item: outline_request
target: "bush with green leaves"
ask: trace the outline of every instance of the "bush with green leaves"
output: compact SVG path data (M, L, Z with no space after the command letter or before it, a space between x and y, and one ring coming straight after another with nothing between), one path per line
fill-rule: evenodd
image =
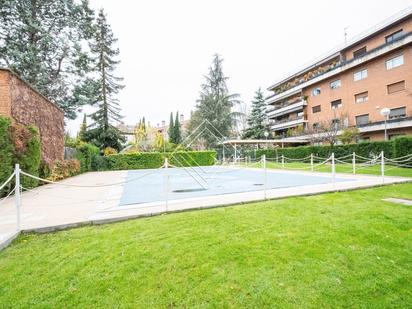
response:
M11 120L5 117L0 116L0 185L2 185L9 177L13 172L13 157L14 149L13 144L11 139L10 130ZM7 187L0 191L0 196L9 191L11 186L10 187L10 183Z
M400 157L412 154L412 137L399 137L395 139L394 140L393 142L394 146L394 157Z
M336 158L352 154L354 152L358 155L368 157L378 156L383 150L386 157L394 157L394 141L378 141L374 142L363 142L354 144L327 146L305 146L281 148L258 150L256 155L259 159L264 154L269 158L284 156L290 158L298 159L307 157L313 154L319 157L329 157L333 152Z
M79 160L80 164L80 169L82 173L84 172L91 171L92 169L92 163L94 159L94 157L99 156L99 148L91 144L81 142L81 143L76 146L76 159Z
M94 170L102 171L103 170L122 170L141 169L160 168L164 163L166 158L168 158L170 164L176 166L195 166L202 165L200 166L214 165L216 154L214 151L180 151L178 152L168 153L150 152L118 154L105 156L98 156L94 157L92 165Z

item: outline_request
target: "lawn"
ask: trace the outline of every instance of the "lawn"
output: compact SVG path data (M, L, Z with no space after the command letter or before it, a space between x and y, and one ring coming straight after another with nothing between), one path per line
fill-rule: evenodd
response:
M402 197L412 199L412 184L403 184L341 193L333 193L307 197L299 197L221 208L172 214L100 226L91 226L44 235L23 235L12 245L0 253L0 307L37 308L94 308L98 307L121 308L164 308L168 307L189 308L336 308L345 307L368 308L410 308L412 301L412 207L381 201L386 197Z

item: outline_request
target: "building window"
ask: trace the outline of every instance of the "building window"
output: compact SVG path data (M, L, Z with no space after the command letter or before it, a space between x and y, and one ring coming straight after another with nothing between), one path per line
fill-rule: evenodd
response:
M369 114L366 114L362 115L356 116L356 125L359 126L365 125L369 123Z
M312 108L312 112L315 113L321 112L321 105L316 105L318 106L313 106Z
M402 81L388 85L387 86L387 93L390 94L405 90L405 81Z
M358 71L354 73L354 81L358 81L366 78L368 75L367 69L363 69L363 70Z
M341 87L341 81L339 78L338 80L332 81L330 84L330 88L332 89L336 89Z
M332 109L336 109L342 106L342 100L340 99L338 100L332 101L331 103L331 107Z
M399 30L385 37L386 43L390 43L394 41L403 35L403 30L401 30L403 29Z
M366 46L363 47L353 52L353 58L357 58L363 56L365 53L366 55L367 50Z
M403 55L399 55L386 61L386 69L389 70L400 66L404 64L404 59Z
M321 90L318 86L316 89L315 87L312 91L312 96L317 96L321 94Z
M393 119L402 118L406 117L406 107L402 107L398 108L395 108L390 110L389 119Z
M366 91L367 92L363 92L355 95L355 102L358 103L363 103L368 101L368 92Z

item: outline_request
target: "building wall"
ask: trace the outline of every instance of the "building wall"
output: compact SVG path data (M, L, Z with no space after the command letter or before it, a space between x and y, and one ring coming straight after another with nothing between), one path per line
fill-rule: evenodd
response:
M365 46L367 47L367 51L371 50L385 43L385 37L397 31L402 29L404 33L411 32L412 30L412 19L409 19L399 24L392 27L358 44L346 50L344 53L347 61L353 58L353 52Z
M0 70L0 114L8 116L18 123L26 125L33 124L39 128L41 140L42 159L47 163L51 163L57 160L62 160L64 153L64 112L54 104L38 93L13 73L6 70Z
M317 122L328 121L334 118L348 118L348 125L356 125L355 119L356 115L369 114L369 122L383 121L380 110L385 107L389 108L406 107L407 116L412 116L412 46L408 46L381 57L361 66L354 68L332 78L325 80L306 89L302 92L308 96L308 105L306 110L308 122L308 128L312 128L313 124ZM386 69L386 60L401 54L404 56L404 64L390 70ZM387 94L387 85L403 80L405 80L405 90L397 93ZM353 74L363 68L367 68L368 72L368 77L359 81L354 81ZM355 103L355 94L361 93L368 90L368 101L363 103ZM335 111L331 107L331 101L342 99L342 106ZM341 88L335 89L330 88L329 83L337 79L341 79ZM321 87L321 94L317 96L311 96L312 88ZM312 110L312 106L321 105L321 112L313 114Z
M11 106L10 91L9 76L9 72L7 71L0 70L0 115L4 115L10 117L11 115Z

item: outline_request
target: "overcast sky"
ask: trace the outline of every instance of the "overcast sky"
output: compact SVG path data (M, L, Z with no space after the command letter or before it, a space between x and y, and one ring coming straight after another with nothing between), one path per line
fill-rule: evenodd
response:
M266 88L291 71L344 42L344 28L347 27L348 38L371 27L394 14L412 5L412 0L358 0L338 1L334 0L288 1L262 0L209 0L205 1L189 0L139 0L89 0L94 9L104 8L118 42L121 63L118 68L117 75L124 77L125 87L119 96L125 124L134 124L143 116L153 125L169 119L170 112L178 110L188 118L196 103L203 77L207 73L214 53L220 54L224 58L223 68L226 75L230 78L228 84L230 92L240 94L243 101L249 105L254 93L259 87ZM82 116L78 120L69 122L68 129L73 134L77 132Z

